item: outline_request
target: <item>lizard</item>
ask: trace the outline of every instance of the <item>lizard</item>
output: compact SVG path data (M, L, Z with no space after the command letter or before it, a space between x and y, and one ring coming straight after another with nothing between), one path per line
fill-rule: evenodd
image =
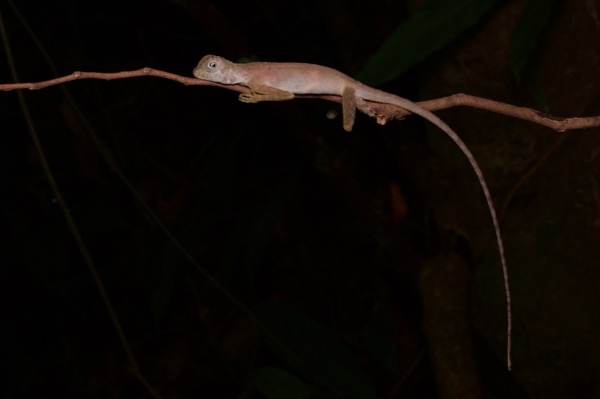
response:
M196 78L226 85L239 85L247 87L251 92L239 94L239 100L246 103L255 103L263 101L276 101L291 100L297 95L330 95L341 96L343 127L347 132L352 130L355 118L356 109L376 119L379 124L383 124L387 121L385 117L377 114L367 103L372 102L396 106L422 117L438 127L450 137L466 157L476 175L484 194L491 217L498 247L504 281L507 317L507 343L506 352L508 369L511 369L512 314L508 270L503 242L498 219L488 186L480 167L471 151L454 130L432 112L407 99L366 85L335 69L316 64L285 62L263 62L235 63L216 55L207 55L202 58L194 69L193 74Z

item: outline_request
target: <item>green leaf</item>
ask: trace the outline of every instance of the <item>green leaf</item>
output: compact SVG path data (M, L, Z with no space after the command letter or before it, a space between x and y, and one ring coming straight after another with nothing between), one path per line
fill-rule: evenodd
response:
M262 368L254 371L253 375L253 379L257 389L264 396L269 399L309 399L311 396L311 391L309 387L296 377L282 370L275 368Z
M554 3L554 0L527 0L524 6L522 14L519 23L512 36L509 51L509 62L513 73L518 83L520 83L523 75L524 70L531 60L532 50L533 50L549 20Z
M255 313L258 318L267 329L269 333L265 335L266 341L274 353L279 357L291 368L313 383L325 389L340 398L351 399L373 399L377 398L369 378L355 356L329 329L290 306L276 302L269 302L259 307Z
M399 26L382 45L370 58L362 71L357 75L357 79L369 85L378 85L395 79L401 75L409 68L419 63L454 40L460 33L477 23L488 10L495 4L497 0L447 0L443 1L430 1L411 16L409 20Z

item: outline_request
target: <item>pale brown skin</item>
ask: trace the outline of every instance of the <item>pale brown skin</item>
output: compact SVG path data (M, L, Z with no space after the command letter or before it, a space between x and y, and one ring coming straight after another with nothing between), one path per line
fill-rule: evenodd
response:
M512 322L511 301L507 266L505 258L504 247L498 220L488 187L480 167L468 147L450 127L433 113L409 100L365 85L334 69L316 64L295 63L256 62L241 64L234 63L218 56L206 55L193 70L193 74L196 78L229 85L237 84L247 87L252 91L247 94L240 94L239 100L248 103L289 100L293 99L295 94L314 95L337 95L342 97L343 126L346 131L351 131L354 123L356 108L375 119L381 124L386 122L385 116L377 115L369 106L368 101L394 105L416 114L431 122L445 132L457 145L465 155L476 174L484 193L494 226L503 271L507 310L507 366L511 369L511 340Z

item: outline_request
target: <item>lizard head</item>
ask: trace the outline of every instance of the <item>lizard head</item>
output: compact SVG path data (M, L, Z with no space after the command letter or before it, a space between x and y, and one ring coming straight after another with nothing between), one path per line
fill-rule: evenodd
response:
M221 57L213 55L205 55L200 61L193 71L193 75L197 78L214 82L225 84L235 84L240 83L239 78L235 73L235 64Z

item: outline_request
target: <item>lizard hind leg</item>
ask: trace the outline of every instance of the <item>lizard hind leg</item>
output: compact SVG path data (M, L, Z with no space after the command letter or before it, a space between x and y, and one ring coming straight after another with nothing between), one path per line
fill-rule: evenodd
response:
M346 132L351 132L354 124L357 105L357 99L355 93L355 89L351 87L345 87L342 94L342 107L343 127Z

